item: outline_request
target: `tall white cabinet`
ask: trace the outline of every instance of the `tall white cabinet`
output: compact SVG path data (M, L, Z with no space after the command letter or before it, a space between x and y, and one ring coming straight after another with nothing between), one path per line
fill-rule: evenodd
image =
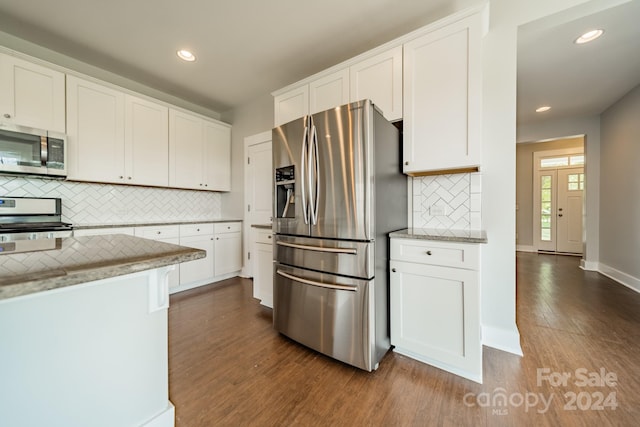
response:
M0 123L19 125L63 133L65 132L65 75L61 72L5 54L0 53Z

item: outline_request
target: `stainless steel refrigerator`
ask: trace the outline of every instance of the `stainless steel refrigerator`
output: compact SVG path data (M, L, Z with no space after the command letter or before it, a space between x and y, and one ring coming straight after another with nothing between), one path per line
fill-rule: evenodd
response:
M329 356L368 371L376 370L379 362L389 348L389 310L388 233L407 227L407 179L401 172L401 143L399 130L387 121L371 101L363 100L304 117L273 129L274 201L273 209L274 251L274 298L273 321L275 329L294 340Z

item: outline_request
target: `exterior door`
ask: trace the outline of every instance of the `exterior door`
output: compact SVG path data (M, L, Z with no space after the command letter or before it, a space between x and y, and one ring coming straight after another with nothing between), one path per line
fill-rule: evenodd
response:
M561 167L540 169L534 179L534 241L537 249L543 251L579 254L583 252L583 200L585 176L583 167ZM567 161L570 157L566 155Z
M557 245L556 249L558 252L577 253L582 253L583 249L583 205L584 177L583 168L574 168L570 169L559 169L557 173L557 205L556 220L557 228L556 233Z

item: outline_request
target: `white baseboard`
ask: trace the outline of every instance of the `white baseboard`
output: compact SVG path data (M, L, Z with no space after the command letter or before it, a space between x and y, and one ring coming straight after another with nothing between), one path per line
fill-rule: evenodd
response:
M580 262L580 268L586 271L599 271L599 263L597 262L591 261L587 261L583 259Z
M478 383L482 384L483 380L482 371L482 366L481 359L478 368L478 372L470 372L451 365L449 365L439 360L432 359L430 358L399 347L394 347L393 350L395 352L419 361L428 364L437 368L454 374Z
M482 325L482 344L486 346L521 356L523 355L522 349L520 343L520 335L516 325L514 325L514 330L509 330Z
M516 251L525 252L537 252L537 250L534 246L526 245L516 245Z
M166 409L158 415L146 422L139 427L175 427L175 408L173 404L169 401Z
M618 270L607 265L599 262L598 267L599 267L597 271L604 275L629 288L639 293L640 293L640 279Z

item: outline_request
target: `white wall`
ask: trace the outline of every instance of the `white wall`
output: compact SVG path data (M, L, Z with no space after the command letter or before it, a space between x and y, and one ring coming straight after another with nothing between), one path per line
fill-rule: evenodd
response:
M224 217L243 218L246 210L244 203L244 168L246 161L244 157L244 138L266 131L270 131L273 127L274 109L273 99L270 94L266 94L236 109L223 113L221 120L232 124L232 137L231 192L222 194L222 213Z
M638 170L640 163L640 86L638 86L602 113L601 118L601 179L600 230L600 271L640 291L640 264L638 260L640 252L640 177Z
M586 209L585 230L586 247L583 256L583 265L585 269L596 270L600 251L599 239L600 215L600 147L601 143L600 128L600 115L592 117L580 117L544 122L518 127L517 132L517 142L522 143L576 135L585 135L585 152L586 160L585 171L586 175L585 192Z

